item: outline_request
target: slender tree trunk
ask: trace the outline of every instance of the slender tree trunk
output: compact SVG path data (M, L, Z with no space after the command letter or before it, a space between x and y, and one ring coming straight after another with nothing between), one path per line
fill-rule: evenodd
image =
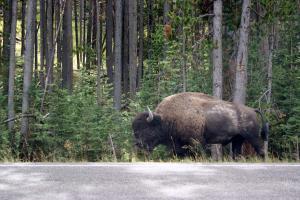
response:
M53 0L47 0L47 48L48 46L46 62L47 70L47 83L45 84L49 85L53 83L53 59L51 55L51 54L53 50Z
M214 3L214 8L213 29L213 80L213 96L218 97L216 98L222 99L222 92L223 80L222 71L223 67L222 58L222 0L215 0ZM222 160L222 145L220 144L214 144L211 146L212 156L213 160Z
M143 70L143 60L144 42L144 17L143 19L144 11L144 0L139 0L139 28L138 26L139 32L139 40L138 57L138 87L140 87L142 82Z
M86 69L90 69L91 61L91 51L90 51L92 48L91 37L92 39L92 27L93 11L93 0L89 0L88 11L88 20L87 24L86 45Z
M121 90L122 66L122 4L123 0L116 0L115 2L116 16L115 14L116 19L115 28L115 63L114 82L114 106L116 110L120 110L121 108L121 96L122 88Z
M268 53L269 51L267 67L267 72L268 88L267 99L267 103L271 104L272 88L272 70L273 62L272 57L273 59L274 40L275 31L274 29L274 25L272 25L269 38L269 48Z
M26 36L25 41L24 64L24 73L23 86L22 109L22 119L21 128L22 142L21 140L22 146L21 145L22 151L22 153L24 157L24 159L28 159L27 154L28 154L27 150L28 145L29 125L29 120L27 116L25 116L29 114L30 96L30 90L32 79L32 73L34 53L34 39L36 24L35 25L36 11L36 0L32 0L28 2L28 6L26 11Z
M80 5L79 20L80 21L79 24L80 41L80 46L79 44L80 48L84 47L83 46L83 26L84 10L84 0L80 0ZM80 60L82 63L82 58L83 54L82 49L80 52Z
M56 10L55 14L56 32L56 38L57 56L57 64L56 62L57 69L60 73L61 72L62 64L62 50L61 27L62 27L60 23L61 23L61 15L62 5L60 1L61 0L56 0ZM61 77L58 77L59 80L61 80ZM59 72L59 76L61 75Z
M77 66L77 69L80 69L80 62L79 47L78 49L79 45L79 41L78 28L78 11L77 6L78 8L77 4L78 4L77 0L74 0L74 9L75 23L74 21L75 25L75 38L76 52L77 64L76 62Z
M186 48L186 42L187 40L185 31L183 29L182 34L182 59L183 63L181 69L182 85L182 92L186 92L187 90L187 69L186 62L187 64Z
M123 56L122 60L123 66L123 90L126 95L129 94L129 38L129 29L128 31L129 25L129 19L128 6L129 0L124 0L124 8L123 27Z
M163 24L165 25L170 23L169 15L170 9L170 5L169 0L165 0L164 2L164 6L163 19Z
M67 0L65 3L63 19L63 42L64 40L62 47L62 84L63 88L66 88L70 94L72 93L73 71L73 58L72 54L73 46L72 25L72 2L71 0Z
M44 0L40 0L40 80L42 88L46 87L45 86L44 80L44 76L45 58L45 52L46 44L45 46L46 40L46 25L45 20L46 22L45 7L45 2Z
M213 94L216 98L222 99L222 92L223 80L222 71L223 67L222 60L222 0L215 0L214 3L214 8L213 29L213 78Z
M34 45L34 80L38 80L38 34L39 26L37 26L35 30L35 34L34 39L35 40ZM35 20L36 21L35 24L38 24L37 21L36 17Z
M22 0L22 13L21 28L21 55L24 55L25 41L24 43L25 39L25 22L26 6L26 1L28 0Z
M14 92L15 74L15 70L16 60L15 56L16 40L16 33L17 13L17 0L12 0L12 14L11 23L10 44L10 49L9 70L9 74L8 95L8 119L14 118L15 117L14 104ZM10 139L12 150L14 151L15 138L14 125L14 120L8 122L8 127L10 134Z
M248 44L250 16L250 4L251 6L250 0L245 0L243 1L242 12L240 28L240 32L238 49L236 61L236 71L235 82L234 93L234 97L233 102L238 103L245 104L246 100L247 75L248 50Z
M8 91L8 75L9 71L8 69L9 63L10 47L9 49L10 44L10 40L11 24L11 0L4 0L3 5L3 48L1 62L2 60L2 65L0 65L0 75L2 76L1 78L3 81L4 86L3 95L6 95Z
M107 0L106 5L106 63L108 79L108 82L111 83L113 82L113 53L112 48L113 30L113 4L112 6L113 1L111 0Z
M82 37L83 41L83 50L82 54L83 52L82 59L82 66L85 66L86 64L86 51L87 47L86 40L86 28L87 30L86 21L86 1L84 1L83 4L83 39Z
M135 96L137 87L137 0L130 0L128 5L129 13L129 61L129 73L130 97L132 98Z
M147 53L148 59L151 59L152 55L152 34L154 29L153 14L153 0L148 0L147 3L148 14L147 31L147 35L148 51Z
M97 102L99 106L102 104L102 96L103 94L101 81L102 63L102 20L101 15L102 9L101 11L101 6L97 0L94 0L96 5L96 41L97 59Z
M97 29L96 20L97 22L96 15L96 4L97 2L93 0L92 2L93 4L92 9L93 7L92 12L92 26L91 28L92 36L91 38L92 48L95 53L97 52L96 46L97 46L96 42L97 34ZM92 64L95 65L97 64L96 57L94 57L92 61Z

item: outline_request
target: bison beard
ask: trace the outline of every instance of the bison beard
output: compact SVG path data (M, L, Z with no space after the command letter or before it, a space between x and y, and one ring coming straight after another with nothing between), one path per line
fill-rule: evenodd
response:
M208 144L221 144L225 145L232 142L233 155L235 157L241 153L241 148L244 141L248 141L254 148L258 155L264 157L263 145L263 141L260 137L260 128L256 113L257 111L246 106L216 99L208 95L201 93L196 93L188 92L173 95L165 98L157 107L153 113L149 110L138 114L133 121L132 125L135 139L135 143L139 148L147 150L150 152L159 144L165 145L178 156L184 156L188 154L188 146L192 147L201 144L205 146ZM263 139L266 140L266 129L264 128L262 133ZM263 117L260 113L263 122L263 128L265 125Z

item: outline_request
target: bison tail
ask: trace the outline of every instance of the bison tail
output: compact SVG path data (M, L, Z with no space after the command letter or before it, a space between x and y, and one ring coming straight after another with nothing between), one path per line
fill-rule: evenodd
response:
M259 114L261 118L262 124L261 132L261 136L264 141L268 141L269 133L269 123L267 122L266 121L261 111L257 109L254 111Z

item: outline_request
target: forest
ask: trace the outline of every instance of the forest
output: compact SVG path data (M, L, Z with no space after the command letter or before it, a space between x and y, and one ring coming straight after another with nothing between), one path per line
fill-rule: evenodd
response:
M269 159L279 161L299 161L300 112L300 1L294 0L124 0L0 0L0 161L129 161L178 159L169 156L163 147L156 148L150 158L137 150L132 143L132 131L131 124L136 113L146 110L148 105L152 111L162 99L172 94L189 91L206 93L227 101L231 101L259 109L263 112L269 122L270 130L268 149ZM201 149L197 153L196 160L211 160ZM252 158L251 148L246 145L243 149L246 158Z

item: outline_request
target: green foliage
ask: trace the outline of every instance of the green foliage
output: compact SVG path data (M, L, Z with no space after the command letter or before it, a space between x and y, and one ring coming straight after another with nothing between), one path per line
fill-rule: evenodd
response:
M131 122L136 113L145 110L148 105L152 110L164 97L183 91L183 81L186 77L186 90L211 94L212 90L211 37L211 17L199 17L199 15L210 13L211 2L196 0L191 1L177 0L172 0L172 8L169 14L172 28L172 36L168 39L164 37L164 28L162 24L163 8L163 0L154 3L153 10L155 25L154 31L151 36L151 44L145 44L145 52L148 56L144 61L144 74L141 85L135 99L129 99L125 94L122 99L122 111L116 111L113 107L112 91L114 86L106 82L105 73L101 73L102 80L101 84L104 88L100 106L96 100L96 67L94 62L96 58L95 49L90 46L83 44L73 51L73 55L84 52L90 60L89 69L74 72L74 89L71 95L60 87L60 79L51 86L51 90L46 95L43 111L40 112L43 90L36 79L31 89L31 106L30 111L35 117L30 119L29 155L32 161L113 161L116 155L117 161L127 161L139 159L163 161L171 157L163 146L159 146L150 157L141 152L136 152L132 145L132 137ZM295 9L296 1L287 1L261 0L253 4L262 8L263 14L253 12L253 16L259 17L251 27L249 43L247 105L258 108L258 100L267 89L267 78L266 61L261 52L261 44L263 39L269 35L264 26L269 27L275 23L277 32L275 48L273 52L273 74L272 99L269 105L263 97L261 105L266 114L271 126L271 132L269 145L271 154L275 157L282 159L292 159L296 144L296 137L300 137L300 68L299 15ZM13 145L9 142L10 135L4 122L7 118L6 101L6 96L2 96L4 88L2 80L0 80L0 161L18 159L20 138L20 121L21 117L23 76L21 67L17 67L15 86L15 108L16 116L15 125L16 137ZM223 4L223 54L225 99L229 99L232 94L231 67L230 59L235 56L235 52L238 29L240 22L242 0ZM204 150L197 146L194 151L198 159L206 159ZM17 66L22 66L22 57L17 57ZM81 66L82 70L89 67ZM60 74L60 68L55 69ZM256 10L253 5L252 11Z

